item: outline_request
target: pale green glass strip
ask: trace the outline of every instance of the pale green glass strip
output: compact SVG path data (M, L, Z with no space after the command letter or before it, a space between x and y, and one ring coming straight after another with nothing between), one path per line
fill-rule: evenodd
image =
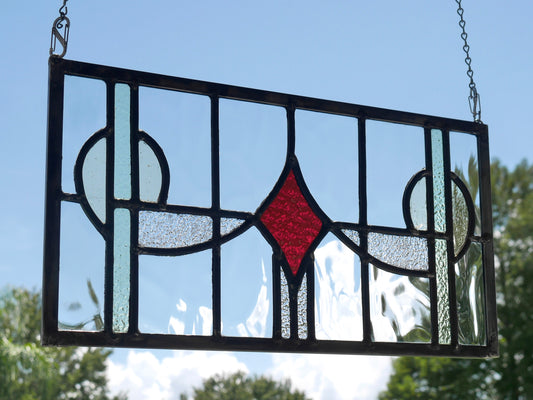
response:
M130 255L131 221L129 210L119 208L114 210L114 235L113 258L113 331L119 333L124 333L128 331L129 325L130 276Z
M439 343L448 345L451 341L451 329L450 325L448 271L447 244L445 240L435 240L435 247L436 273L438 302L437 308L438 312ZM435 230L438 232L446 232L446 212L444 190L445 192L444 171L443 146L443 136L440 130L431 130L432 150L433 190L434 212L434 218Z
M126 84L115 84L115 107L114 130L115 148L114 155L115 159L114 172L114 193L116 198L123 199L131 199L131 159L130 136L130 87Z

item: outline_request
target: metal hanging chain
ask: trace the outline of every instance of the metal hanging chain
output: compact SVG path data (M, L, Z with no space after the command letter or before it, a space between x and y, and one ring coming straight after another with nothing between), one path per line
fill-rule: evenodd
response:
M468 98L470 110L473 116L474 122L482 123L481 118L481 103L480 96L477 90L476 85L473 78L474 73L471 66L472 61L470 55L469 56L470 47L467 41L468 36L466 32L465 27L466 23L463 17L464 11L461 5L461 0L455 0L458 6L457 14L460 16L459 26L460 26L462 30L461 37L464 42L463 49L466 55L465 62L468 68L467 74L470 79L469 85L470 93Z
M67 0L63 0L63 5L59 8L59 12L60 16L54 21L52 29L51 37L51 41L49 53L51 57L52 56L63 58L67 50L70 22L69 18L67 16L68 11L67 4ZM61 46L61 52L58 52L57 48L58 44Z

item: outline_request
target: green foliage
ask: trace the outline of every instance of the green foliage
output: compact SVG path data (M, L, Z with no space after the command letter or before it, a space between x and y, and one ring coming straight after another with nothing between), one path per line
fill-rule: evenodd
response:
M533 292L533 209L533 166L524 161L511 171L496 161L491 167L496 278L500 343L500 358L484 360L400 357L393 362L394 371L391 376L386 390L380 394L380 400L397 399L506 399L525 399L533 393ZM469 165L468 178L460 177L467 183L472 194L477 190L477 176L474 165ZM466 259L460 266L464 271L469 270L473 275L480 271L472 271L473 260ZM462 289L458 284L458 297ZM470 256L475 259L477 254Z
M216 375L208 379L203 382L203 387L194 389L193 400L308 400L304 393L297 390L292 390L290 380L278 382L266 377L251 377L247 376L242 372L238 372L230 375ZM186 400L187 396L183 393L179 400Z
M69 399L84 400L106 400L110 398L107 394L106 360L112 351L102 349L66 347L61 348L41 347L39 341L41 306L41 297L39 293L20 288L3 289L0 295L0 399L43 400Z

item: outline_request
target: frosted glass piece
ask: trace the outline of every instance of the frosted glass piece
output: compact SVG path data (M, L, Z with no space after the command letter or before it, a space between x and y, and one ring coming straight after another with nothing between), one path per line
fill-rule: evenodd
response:
M435 246L436 274L438 303L437 306L439 330L439 343L443 344L447 344L451 343L451 332L449 306L449 296L448 271L447 244L445 240L435 239Z
M151 202L157 202L162 186L162 174L159 162L154 152L148 144L143 141L139 141L139 196L142 201Z
M221 229L221 236L227 235L228 234L232 232L243 224L245 221L240 219L232 218L222 218L220 219Z
M423 238L407 236L402 236L370 232L368 234L368 253L381 261L390 265L409 270L428 270L428 252L427 239Z
M305 273L302 279L302 282L298 291L298 307L297 305L298 313L298 335L299 339L307 339L308 335L307 318L307 273Z
M465 255L455 266L458 320L459 333L458 334L459 343L466 345L486 345L485 317L485 299L483 275L482 252L482 245L478 243L472 243Z
M254 212L270 192L278 179L285 163L287 142L287 116L285 108L242 101L221 99L219 104L220 122L220 202L223 209Z
M114 126L115 150L114 155L115 159L114 172L114 193L116 198L123 199L131 199L131 151L130 138L131 134L130 121L130 87L126 84L115 84L115 113Z
M427 178L421 178L415 185L411 193L411 197L409 200L409 208L411 219L413 223L415 229L420 230L427 230L428 228L427 220L426 181Z
M366 120L367 177L367 187L368 221L369 225L375 225L404 228L405 226L402 201L405 188L411 177L421 170L426 167L425 158L424 128L394 123ZM409 149L408 157L402 149Z
M131 236L131 220L129 210L119 208L114 210L113 274L113 331L119 333L124 333L128 331L129 325L130 278L130 270L131 254L130 250Z
M433 184L434 210L434 216L435 230L438 232L446 232L446 220L445 197L444 171L443 148L443 141L442 132L439 130L431 130L432 154Z
M212 239L212 221L211 217L188 214L179 214L155 211L139 211L139 246L150 248L181 248L205 242Z
M316 339L335 340L351 340L358 341L363 339L361 289L360 280L361 270L359 257L332 235L328 234L314 253L315 261L315 331Z
M369 284L370 302L370 309L373 341L382 342L431 342L431 322L429 288L429 279L403 276L389 273L370 264L370 280Z
M221 250L221 303L222 335L226 336L247 337L272 337L273 308L272 303L272 268L264 260L270 261L272 257L272 250L257 229L252 228L234 239L222 245Z
M203 251L182 256L166 257L143 255L139 256L139 330L144 333L153 333L179 335L195 335L210 336L213 332L212 291L212 251Z
M103 138L96 142L92 148L87 153L82 169L82 178L85 194L88 202L91 208L101 222L105 224L106 218L106 140Z
M357 222L359 217L358 170L358 122L356 118L304 110L296 110L295 115L296 145L295 150L303 176L310 191L322 210L334 221Z
M168 195L168 204L175 204L202 207L211 207L211 103L208 96L199 95L155 88L139 87L139 128L147 133L155 140L164 152L169 165L170 173L170 183Z
M280 276L281 298L281 334L282 338L289 339L290 337L290 301L288 283L285 276L284 272L282 268L280 268Z
M358 246L360 245L360 241L359 232L352 230L346 229L342 229L342 232L351 240Z
M78 203L62 202L61 207L61 213L62 219L60 237L60 245L61 249L59 275L59 299L58 310L59 330L103 331L104 273L105 242L102 237L86 217Z
M80 150L88 138L93 134L106 126L106 84L101 80L65 75L64 80L63 142L62 147L62 177L61 181L63 191L69 193L76 193L73 177L74 166ZM104 170L105 168L105 157L104 159Z

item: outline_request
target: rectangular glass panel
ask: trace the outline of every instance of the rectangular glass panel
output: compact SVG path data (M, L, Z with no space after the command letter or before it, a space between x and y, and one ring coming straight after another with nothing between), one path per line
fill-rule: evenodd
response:
M287 140L287 121L286 112L284 108L248 102L220 99L220 178L221 208L242 211L255 211L272 189L277 181L285 163Z
M120 333L127 332L129 327L129 312L130 290L130 272L131 254L130 250L131 236L131 226L130 211L126 209L114 209L113 274L113 331Z
M314 253L315 259L315 330L317 339L332 340L351 340L358 341L363 340L361 287L360 282L360 258L333 236L329 234L322 242Z
M459 343L466 345L486 345L485 316L485 308L484 277L482 261L482 245L478 243L471 243L464 257L455 265L459 334Z
M60 247L61 245L59 284L59 304L58 317L60 330L103 331L104 274L104 242L101 236L85 216L79 204L63 202L61 206L62 218L61 235Z
M448 261L447 252L447 244L445 240L435 240L436 273L438 301L439 343L445 344L449 344L451 340L451 333L449 307ZM443 140L442 132L439 130L431 130L431 137L433 184L434 219L435 232L446 232L446 215L445 192L444 165Z
M297 305L298 313L298 335L299 339L307 339L308 335L307 312L307 274L304 274L298 293L297 300L298 298L298 307Z
M477 150L477 138L473 135L469 135L462 133L450 132L450 146L451 168L466 185L474 203L476 216L475 234L480 236L480 214L479 191L479 176Z
M252 337L272 337L272 269L271 265L272 251L269 245L255 228L250 229L231 241L224 244L221 249L221 301L222 335L227 336Z
M164 152L170 171L170 183L168 197L168 204L186 205L204 207L211 207L211 105L209 97L181 92L144 87L139 87L139 127L155 140Z
M288 283L286 279L285 274L282 268L280 268L280 279L281 301L281 336L285 339L289 339L291 331L290 326L290 303L289 288Z
M424 144L424 130L420 127L373 121L366 121L367 167L367 187L368 221L369 225L378 225L405 228L405 224L402 207L402 200L406 185L413 176L425 167Z
M126 84L115 84L115 113L114 128L115 148L114 155L115 159L114 190L115 197L121 199L131 199L131 149L130 138L131 134L130 119L130 87Z
M370 309L373 341L382 342L398 342L425 343L431 341L431 320L429 290L429 279L397 275L381 270L370 264Z
M211 264L212 254L210 250L181 256L167 257L144 255L139 256L139 331L146 333L152 333L182 335L196 335L207 336L212 335L213 318L212 305L212 272Z
M89 137L106 126L106 87L104 82L100 80L71 76L65 75L63 123L62 190L69 193L75 193L75 189L73 177L74 167L78 154L84 143Z
M445 240L436 239L435 242L436 277L437 285L438 307L438 317L439 339L439 343L444 344L449 344L451 341L451 329L450 324L449 301L448 268L447 245Z
M358 170L358 142L357 119L324 113L296 110L295 119L296 141L296 152L303 176L310 191L321 208L332 220L350 222L357 222L359 217Z

